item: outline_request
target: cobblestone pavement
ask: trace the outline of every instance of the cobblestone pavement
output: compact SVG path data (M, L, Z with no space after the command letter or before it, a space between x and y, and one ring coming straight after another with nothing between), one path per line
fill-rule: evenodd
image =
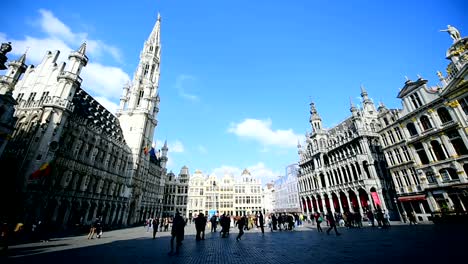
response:
M151 234L141 227L105 232L103 238L88 240L85 236L54 239L50 242L24 244L11 247L7 263L111 263L263 263L380 263L449 263L453 261L466 259L468 232L468 226L420 225L415 226L394 225L389 229L382 229L367 227L360 229L339 228L340 236L317 232L310 224L290 232L271 232L266 229L263 237L258 230L246 231L242 241L236 242L237 229L231 229L230 238L221 238L219 233L206 232L206 240L197 242L195 238L193 225L188 225L180 254L169 257L170 241L169 232L157 232L157 237L154 241Z

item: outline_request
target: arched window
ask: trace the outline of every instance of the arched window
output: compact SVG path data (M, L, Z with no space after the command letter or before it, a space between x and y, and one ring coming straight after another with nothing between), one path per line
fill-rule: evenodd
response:
M441 145L440 144L437 140L432 140L430 144L431 144L432 148L437 160L443 160L447 158L443 150Z
M448 131L447 134L451 142L451 143L455 150L458 156L468 154L468 151L466 146L458 131L454 129L455 130Z
M442 180L445 181L458 180L459 178L457 173L455 169L451 168L447 168L439 170L440 175L442 176Z
M428 130L428 129L432 128L432 126L429 119L426 115L422 115L424 116L421 116L420 121L422 126L424 130Z
M410 122L410 123L407 124L406 127L411 136L415 136L419 134L418 133L414 124Z
M435 176L433 172L429 171L430 172L426 172L426 177L429 184L436 183L436 181Z
M424 148L422 144L423 143L415 143L414 145L416 152L418 155L423 165L424 164L429 164L429 160Z
M442 123L446 123L452 121L452 118L450 114L446 108L444 107L440 107L442 108L437 109L437 112Z
M385 125L388 126L389 124L389 122L387 118L385 118L387 117L383 118Z

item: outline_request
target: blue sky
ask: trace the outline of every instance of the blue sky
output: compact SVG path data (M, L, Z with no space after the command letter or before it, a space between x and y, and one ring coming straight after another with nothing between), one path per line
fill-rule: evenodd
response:
M296 144L309 129L309 102L314 101L326 127L330 127L338 123L349 115L349 99L359 104L360 85L364 85L375 104L382 100L388 107L401 108L401 103L396 96L406 77L416 80L418 73L432 85L437 83L436 70L444 71L446 66L445 52L452 42L448 34L440 31L450 24L458 28L464 37L468 33L467 2L461 0L447 1L153 1L120 1L110 4L93 1L9 1L3 4L0 20L0 41L11 41L14 49L9 55L11 60L22 54L29 46L28 62L37 65L47 50L62 50L60 60L66 60L69 50L78 48L83 40L87 40L90 62L83 72L84 88L110 109L114 108L125 82L133 77L143 43L149 35L159 11L162 17L162 56L160 90L161 101L158 127L155 133L155 141L169 140L169 169L177 173L184 164L192 171L200 169L207 174L230 172L238 176L244 167L250 168L254 176L260 177L264 183L285 172L285 166L298 160Z

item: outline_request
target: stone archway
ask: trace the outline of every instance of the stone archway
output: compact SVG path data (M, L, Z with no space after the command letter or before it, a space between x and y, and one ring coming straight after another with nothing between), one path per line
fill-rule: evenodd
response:
M321 196L319 195L318 194L316 200L317 198L318 209L317 207L318 211L323 212L324 212L324 207Z
M340 207L339 200L338 196L334 193L331 194L332 198L333 205L334 207L336 212L338 212L343 213L340 211L342 211Z
M359 205L357 197L354 191L352 190L348 190L348 194L349 200L351 204L350 205L354 212L359 212L360 210L360 205Z
M370 205L369 197L367 193L364 189L360 188L359 190L358 188L358 193L361 204L361 208L362 207L364 212L369 211L367 210L372 210L371 206Z
M377 192L375 187L372 187L370 190L371 197L372 203L375 209L383 209L382 206L382 201L381 201L379 196Z
M345 213L350 211L350 206L349 208L348 200L346 196L343 191L340 191L339 194L339 198L341 201L342 206L343 208L343 212L341 213Z

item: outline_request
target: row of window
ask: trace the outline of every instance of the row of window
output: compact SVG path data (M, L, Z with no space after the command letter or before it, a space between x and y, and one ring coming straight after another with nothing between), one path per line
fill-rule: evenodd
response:
M411 169L406 169L394 171L393 173L394 173L393 177L396 187L412 186L421 184L420 183L418 176L417 178L416 170L413 168L409 168Z
M430 144L431 150L429 150L429 156L428 156L423 144L420 142L414 144L415 150L422 164L429 164L430 160L437 161L444 160L450 157L449 156L447 151L447 147L444 143L440 144L440 142L436 140L432 140L429 144ZM468 154L468 150L459 133L457 130L449 130L446 134L449 140L457 155L464 155Z

